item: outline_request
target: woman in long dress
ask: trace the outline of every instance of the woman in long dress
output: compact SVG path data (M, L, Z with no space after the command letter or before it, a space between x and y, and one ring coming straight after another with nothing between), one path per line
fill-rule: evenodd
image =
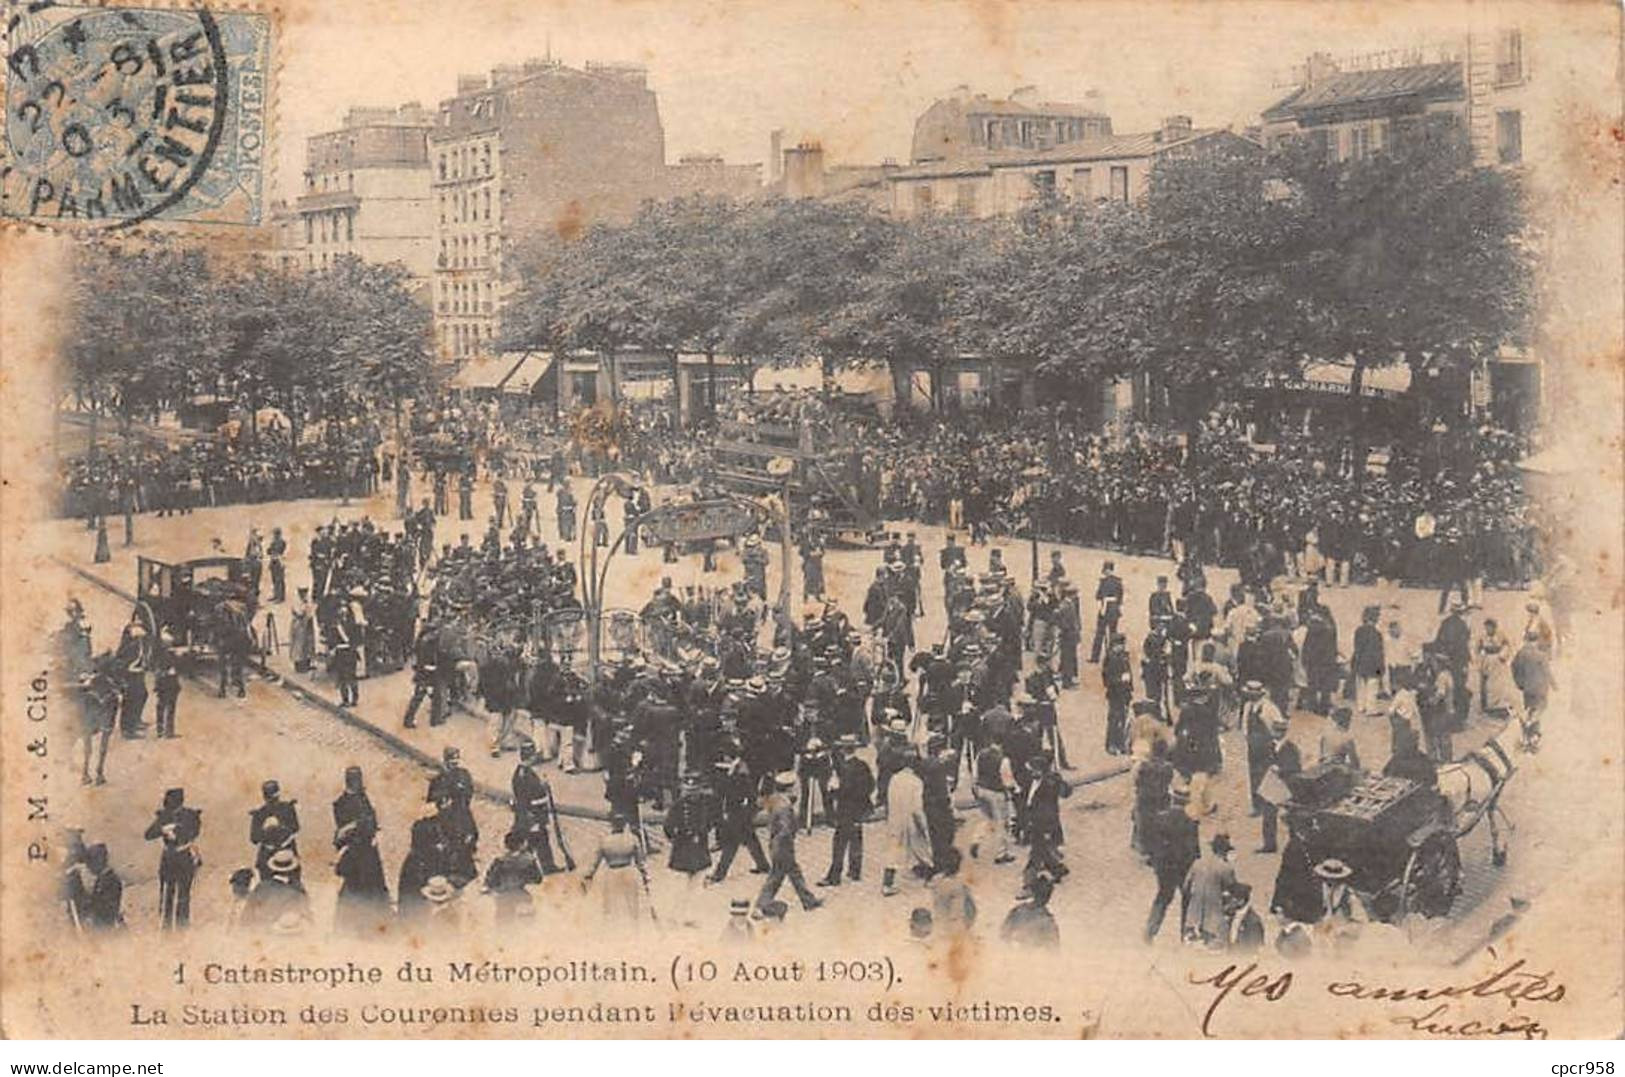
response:
M612 820L610 832L601 840L596 859L583 878L583 885L597 893L605 919L618 920L634 927L639 923L642 911L642 895L648 884L647 864L642 846L627 830L627 820L618 813Z
M309 671L314 664L315 654L315 620L314 609L310 601L308 588L299 588L297 605L291 616L289 635L289 656L295 671L303 673Z
M1480 669L1481 707L1486 716L1505 720L1513 714L1518 704L1518 694L1511 672L1511 661L1514 655L1513 647L1494 619L1485 619L1483 629L1483 634L1478 645Z

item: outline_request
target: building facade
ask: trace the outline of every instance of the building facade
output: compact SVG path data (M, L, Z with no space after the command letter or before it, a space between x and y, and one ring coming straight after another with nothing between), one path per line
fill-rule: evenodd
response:
M446 359L495 351L499 337L504 259L517 249L536 242L569 241L595 222L628 219L646 199L663 197L670 188L665 161L664 135L655 98L640 67L589 63L579 70L548 59L496 67L488 76L460 76L457 94L443 102L428 139L433 225L433 302L438 351Z
M1173 116L1158 131L1104 136L1044 151L1010 150L914 165L889 174L890 208L897 217L910 218L940 211L982 218L1006 215L1047 194L1091 201L1139 201L1148 191L1153 167L1164 157L1209 152L1225 147L1256 149L1256 144L1223 128L1195 129L1189 117Z
M293 240L305 268L322 269L341 256L353 255L369 262L402 264L417 285L427 285L433 267L433 227L426 137L431 125L429 113L415 102L396 108L353 108L338 129L312 136L307 143L304 189L292 208L299 221Z
M1477 165L1518 170L1531 182L1531 194L1540 189L1539 163L1558 152L1549 132L1526 124L1525 117L1536 113L1529 99L1540 57L1534 51L1541 39L1527 36L1520 27L1497 24L1488 16L1453 39L1415 49L1342 59L1318 52L1296 71L1295 88L1263 112L1262 140L1272 148L1292 139L1312 139L1332 161L1347 161L1380 152L1414 125L1441 121L1458 125L1465 132ZM1528 430L1537 424L1544 404L1546 372L1536 349L1507 347L1492 357L1485 357L1470 378L1471 407L1509 429ZM1531 213L1539 216L1547 199L1532 196L1528 202ZM1537 244L1547 229L1537 227L1532 238Z
M1323 52L1313 55L1296 71L1298 85L1263 112L1262 138L1271 147L1291 138L1310 138L1320 143L1330 160L1343 161L1378 152L1408 126L1433 117L1448 117L1466 130L1478 164L1518 166L1526 161L1524 119L1531 69L1522 28L1489 26L1474 29L1453 40L1422 48L1338 60Z
M1025 100L1031 88L1020 89L1007 98L996 99L961 88L960 92L932 103L916 120L910 160L914 165L1009 151L1041 152L1088 140L1102 139L1112 134L1111 119L1104 113L1081 105Z

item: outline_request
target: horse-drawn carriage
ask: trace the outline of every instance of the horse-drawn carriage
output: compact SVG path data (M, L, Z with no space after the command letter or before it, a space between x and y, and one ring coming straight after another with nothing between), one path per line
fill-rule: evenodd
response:
M1285 806L1287 822L1295 840L1304 843L1307 865L1337 859L1353 870L1347 881L1375 918L1398 923L1413 915L1435 917L1448 915L1461 890L1462 862L1459 842L1487 818L1490 827L1492 864L1502 866L1507 856L1504 831L1511 829L1499 799L1515 768L1508 749L1498 739L1439 769L1436 787L1403 778L1361 773L1341 766L1319 766L1304 773L1293 784L1292 796Z
M250 563L239 557L214 556L173 563L139 556L136 611L153 639L166 630L177 647L187 648L194 657L218 657L219 641L233 633L235 638L251 638L257 602Z

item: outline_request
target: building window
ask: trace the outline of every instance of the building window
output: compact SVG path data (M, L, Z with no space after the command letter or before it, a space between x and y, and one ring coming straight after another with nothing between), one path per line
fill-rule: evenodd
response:
M998 121L991 119L983 121L983 127L982 138L983 144L989 148L994 148L997 142L998 128Z
M305 242L308 246L314 242L314 219L310 216L306 216L304 220L305 230Z
M1056 174L1054 170L1042 170L1033 174L1032 181L1035 192L1039 197L1048 197L1054 195L1056 188Z
M974 215L976 207L976 184L972 181L961 181L956 185L955 197L956 211L965 215Z
M1343 160L1341 149L1341 141L1340 132L1336 129L1329 129L1324 132L1326 157L1328 163L1334 164Z
M1092 169L1088 167L1077 167L1073 169L1072 192L1074 198L1083 199L1092 199L1094 195Z
M928 184L923 184L914 189L914 198L915 208L918 213L929 213L933 207L933 190Z
M346 239L350 242L354 242L354 224L355 216L353 212L345 213L346 227Z
M439 179L443 181L447 178L447 155L442 151L438 156L438 171Z
M484 213L483 215L485 220L489 221L491 217L491 193L488 187L483 192Z
M1349 157L1353 160L1362 160L1369 156L1371 149L1371 131L1369 125L1359 124L1350 128L1349 132L1350 140Z
M1019 124L1019 141L1022 146L1028 146L1032 145L1033 129L1032 122L1028 120L1022 120Z
M1519 110L1503 110L1496 113L1496 131L1498 160L1502 164L1517 164L1522 162L1521 114Z
M1497 55L1496 78L1498 84L1506 85L1521 82L1524 78L1521 32L1518 28L1501 31L1497 46Z
M1128 181L1128 166L1110 166L1110 198L1115 201L1127 202L1129 198Z

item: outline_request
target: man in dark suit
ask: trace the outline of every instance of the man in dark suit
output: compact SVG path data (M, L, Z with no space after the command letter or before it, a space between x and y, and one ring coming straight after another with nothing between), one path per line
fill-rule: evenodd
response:
M1272 726L1270 739L1261 761L1266 772L1273 767L1281 782L1290 789L1292 783L1302 772L1301 754L1296 744L1287 739L1287 722L1282 718ZM1261 791L1259 808L1262 816L1262 843L1258 851L1263 854L1277 852L1278 832L1279 799L1273 799Z
M145 725L143 715L147 699L146 674L150 667L153 647L144 624L136 617L125 628L116 653L122 700L119 716L120 731L125 738L135 739L144 735Z
M1189 785L1181 779L1170 790L1170 804L1152 817L1148 835L1149 857L1157 882L1157 891L1152 903L1144 930L1144 939L1148 944L1157 936L1173 897L1182 892L1182 884L1187 874L1200 855L1197 823L1188 813ZM1185 920L1182 897L1181 923Z
M856 735L846 734L836 741L834 753L834 782L831 791L834 829L830 867L818 886L838 886L844 863L850 881L860 881L863 857L863 823L872 810L875 780L868 764L855 753L861 742Z
M724 882L734 858L743 846L753 860L752 873L765 874L770 868L755 828L755 813L757 809L757 780L745 762L736 755L717 764L716 787L721 806L721 821L718 829L719 857L711 878L712 883Z
M1045 874L1058 882L1070 872L1059 850L1065 840L1060 815L1060 800L1072 795L1072 787L1056 772L1053 757L1041 752L1033 757L1030 764L1034 777L1026 796L1027 807L1026 820L1031 853L1023 875L1030 887L1033 878Z
M1467 608L1465 603L1458 601L1452 605L1449 613L1440 624L1434 642L1435 649L1443 658L1453 680L1453 704L1456 731L1465 728L1470 706L1470 691L1468 687L1468 671L1472 655L1472 633L1464 615Z

